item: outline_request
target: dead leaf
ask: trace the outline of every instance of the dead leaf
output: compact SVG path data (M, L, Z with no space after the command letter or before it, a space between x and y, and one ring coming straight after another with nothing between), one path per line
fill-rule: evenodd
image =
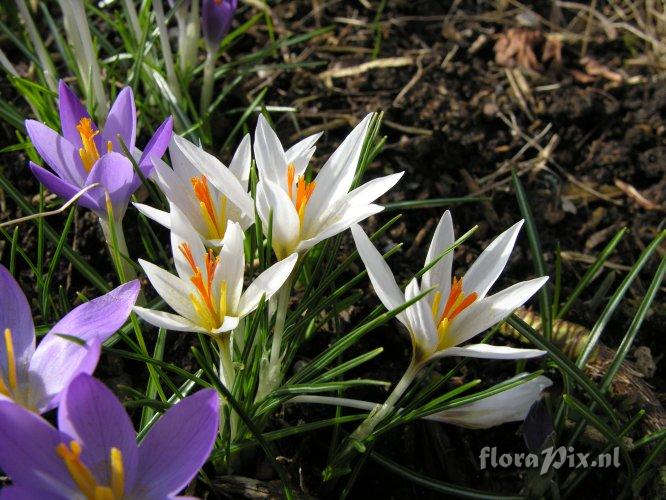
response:
M602 77L610 81L621 83L624 79L623 75L617 72L612 70L607 66L601 63L595 59L588 56L581 58L580 62L583 66L587 74L593 77Z
M500 34L494 47L495 55L495 61L500 65L510 67L519 66L526 69L534 71L538 71L542 68L536 57L534 48L537 43L541 41L542 35L541 31L523 28L511 28L504 33Z
M615 185L625 193L629 197L635 201L638 205L647 210L659 210L663 208L660 205L646 198L633 186L624 182L619 179L615 179Z
M547 35L542 54L541 62L545 63L552 60L554 65L561 66L562 62L562 42L560 36Z

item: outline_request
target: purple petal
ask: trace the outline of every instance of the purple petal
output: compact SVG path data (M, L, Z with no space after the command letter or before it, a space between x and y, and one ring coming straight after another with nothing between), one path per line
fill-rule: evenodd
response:
M215 47L219 44L230 29L235 11L239 0L204 0L202 6L201 25L204 38L209 45Z
M26 367L35 349L35 338L34 325L29 304L24 294L18 284L5 267L0 264L0 375L7 373L7 355L4 335L5 329L10 329L15 359L18 367Z
M134 99L131 87L126 87L118 95L107 116L101 136L103 150L107 151L107 142L111 141L113 151L123 153L118 137L119 134L130 153L134 150L136 133L136 112Z
M75 336L85 340L96 338L103 342L120 328L127 319L136 301L140 288L140 283L138 279L122 285L104 295L89 301L76 307L61 319L49 332L42 343L57 333Z
M79 192L80 188L60 178L43 168L31 162L30 161L29 166L32 172L37 178L48 190L64 199L69 200ZM95 196L91 196L90 192L86 193L79 198L77 202L80 205L96 212L103 211L104 203L103 195L98 196L103 193L99 190L93 190L98 192Z
M131 196L136 188L133 184L134 174L132 163L123 155L115 152L111 152L104 155L95 163L87 179L86 184L100 183L103 188L97 188L92 190L97 197L101 193L101 203L104 208L103 213L106 213L104 190L108 191L114 210L114 217L119 221L124 214Z
M58 412L58 424L61 431L70 435L82 445L82 460L94 474L99 484L110 484L110 451L113 446L121 451L125 477L125 492L130 491L135 483L138 461L138 450L136 444L136 435L130 419L119 400L103 383L86 374L80 374L70 384L65 393Z
M18 486L15 485L3 487L0 493L0 500L67 500L66 496L58 494L52 491L39 489L29 486Z
M40 343L33 357L29 367L29 406L39 413L44 413L58 406L65 389L73 379L81 373L92 374L97 366L101 351L101 342L97 338L88 341L85 345L81 345L74 341L57 335L54 335Z
M139 447L139 479L133 493L140 498L161 498L176 494L187 485L206 461L211 451L217 435L219 416L219 402L217 393L211 389L206 389L184 399L167 411L152 428Z
M73 144L53 130L42 123L34 120L26 120L25 124L27 132L37 152L59 177L68 182L78 186L82 186L86 177L86 173L84 169L77 149Z
M60 79L58 88L59 98L59 109L62 133L65 139L69 141L76 148L81 148L82 146L80 135L76 127L82 118L90 118L89 114L78 98L64 82Z
M56 453L56 447L63 442L68 443L72 439L51 426L46 420L17 404L8 402L0 402L0 468L9 475L16 486L22 486L53 491L55 485L61 485L65 488L71 488L75 487L63 462Z
M31 403L41 413L56 407L59 402L61 393L73 378L80 373L92 373L96 367L100 352L100 345L121 327L128 317L139 293L140 285L138 279L117 288L106 294L81 305L72 310L53 327L40 343L35 352L30 363ZM73 336L85 341L85 346L57 334Z
M172 136L173 128L173 121L172 117L168 117L158 128L149 141L144 150L139 161L139 167L146 178L148 177L152 171L153 167L152 157L161 158L164 154L168 146ZM140 184L140 179L137 180Z

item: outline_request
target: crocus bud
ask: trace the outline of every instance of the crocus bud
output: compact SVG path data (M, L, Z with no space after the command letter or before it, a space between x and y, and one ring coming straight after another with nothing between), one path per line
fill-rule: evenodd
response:
M234 14L238 4L238 0L204 0L202 6L202 31L207 44L211 47L215 47L220 44L225 35L229 32Z

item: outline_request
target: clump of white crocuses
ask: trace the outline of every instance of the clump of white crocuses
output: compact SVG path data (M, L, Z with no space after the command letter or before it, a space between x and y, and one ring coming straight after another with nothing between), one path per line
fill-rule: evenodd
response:
M503 320L518 307L522 305L544 285L548 278L542 277L516 284L493 295L487 295L507 263L523 221L516 223L493 240L461 278L452 273L453 261L454 233L451 215L447 210L440 220L428 251L425 264L427 269L420 284L417 278L412 279L403 293L385 261L359 226L352 226L352 232L357 249L365 265L374 289L386 309L394 310L430 291L396 316L409 333L412 344L412 358L404 374L384 403L375 406L369 415L340 447L324 474L326 478L346 473L358 441L362 442L370 436L378 424L396 409L396 405L422 368L433 359L454 356L495 359L524 359L545 355L545 351L479 344L461 345ZM514 404L508 398L506 404Z

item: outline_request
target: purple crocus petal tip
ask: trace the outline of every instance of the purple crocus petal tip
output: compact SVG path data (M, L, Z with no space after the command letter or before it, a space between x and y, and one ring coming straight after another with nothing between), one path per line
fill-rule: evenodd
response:
M90 119L90 115L79 99L64 81L60 79L58 87L58 91L59 99L58 103L62 133L65 139L66 139L78 148L82 146L81 139L76 127L82 118L86 118Z
M29 161L29 167L33 174L38 180L42 184L51 192L64 199L68 200L75 196L81 190L77 186L66 181L57 176L45 169ZM92 197L89 193L85 193L76 201L79 205L99 213L103 208L98 197Z
M204 0L202 6L201 24L204 37L208 45L214 48L217 47L225 36L230 30L234 14L238 4L237 0Z
M79 305L57 322L46 337L55 333L60 333L78 337L84 340L96 338L103 342L119 329L126 321L137 299L140 289L140 280L135 279L114 289L106 294Z
M213 389L204 389L184 399L166 412L151 429L139 448L140 459L137 492L146 497L155 498L169 497L181 491L196 475L208 458L215 442L219 421L219 402L218 395Z
M136 134L136 110L132 88L130 87L124 87L116 98L107 116L101 136L101 141L104 148L109 141L112 145L112 150L120 153L124 152L118 138L119 135L130 153L134 150Z
M161 158L170 144L173 133L173 119L170 115L157 129L144 149L139 162L139 167L145 177L149 177L153 169L153 158ZM141 180L136 177L137 187Z
M0 289L1 293L0 300L0 370L6 374L8 356L6 352L4 336L5 328L10 330L15 362L20 367L25 366L34 352L35 340L34 326L30 307L26 297L17 282L5 267L0 264Z

